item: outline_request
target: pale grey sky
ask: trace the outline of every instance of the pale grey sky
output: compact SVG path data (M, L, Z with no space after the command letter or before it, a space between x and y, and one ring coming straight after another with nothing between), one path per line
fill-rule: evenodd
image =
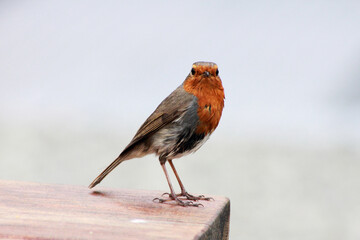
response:
M97 126L136 127L149 115L161 100L183 81L194 61L203 60L217 62L226 92L226 106L221 124L224 133L237 136L260 136L311 139L359 140L360 131L359 90L360 73L358 69L360 61L360 3L356 1L329 2L325 1L309 2L294 1L288 2L264 2L232 1L224 3L209 1L172 3L159 1L124 2L120 1L1 1L0 6L0 113L3 124L15 121L51 122L57 121L63 124L88 124Z

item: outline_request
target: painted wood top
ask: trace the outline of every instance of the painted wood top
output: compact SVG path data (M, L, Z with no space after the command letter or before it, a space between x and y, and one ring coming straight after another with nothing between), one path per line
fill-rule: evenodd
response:
M151 201L156 197L161 196L162 192L156 191L110 189L98 187L95 192L84 186L54 185L23 182L6 181L0 180L0 239L140 239L228 239L230 207L228 198L213 196L214 201L200 201L205 207L183 207L171 204L161 204Z

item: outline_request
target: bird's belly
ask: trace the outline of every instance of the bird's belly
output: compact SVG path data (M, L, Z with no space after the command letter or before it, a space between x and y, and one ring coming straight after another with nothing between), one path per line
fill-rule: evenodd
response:
M164 156L164 157L172 159L181 157L190 153L197 151L208 139L210 134L204 135L206 134L197 134L193 131L185 129L180 129L176 127L165 128L160 130L152 137L154 141L153 146L155 150L156 155Z

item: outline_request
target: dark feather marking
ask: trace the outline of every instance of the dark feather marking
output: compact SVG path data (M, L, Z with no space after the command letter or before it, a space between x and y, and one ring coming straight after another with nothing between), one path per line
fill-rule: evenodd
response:
M208 110L210 114L211 112L211 104L207 105L206 104L204 108Z
M175 149L176 154L180 154L191 150L194 148L204 139L205 135L206 134L200 134L192 133L191 135L186 137L180 136L179 135L179 140L182 139L177 146L176 151Z

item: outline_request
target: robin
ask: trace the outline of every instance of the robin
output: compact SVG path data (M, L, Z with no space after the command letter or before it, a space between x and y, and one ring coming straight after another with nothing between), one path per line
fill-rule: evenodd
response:
M88 186L92 188L102 181L110 172L122 162L130 159L142 157L148 154L155 153L159 158L160 163L165 175L170 188L169 199L162 199L158 198L154 199L161 203L172 200L176 201L180 206L197 206L201 205L192 201L211 199L203 196L195 196L188 193L185 189L173 164L173 159L182 157L199 149L217 127L221 117L225 98L224 91L220 77L218 67L215 63L209 62L197 62L192 65L191 71L183 83L166 98L159 105L143 124L137 132L132 140L115 160ZM181 190L181 194L176 194L173 188L165 166L168 161L172 169L180 186Z

